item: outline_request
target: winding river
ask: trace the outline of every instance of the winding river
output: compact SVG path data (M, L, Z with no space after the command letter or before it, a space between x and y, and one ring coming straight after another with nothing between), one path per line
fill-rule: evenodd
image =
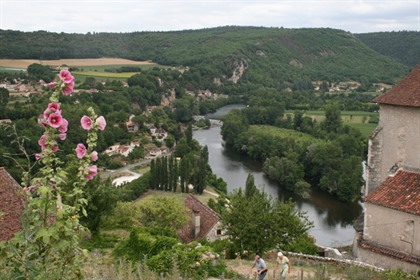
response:
M318 245L334 247L352 244L354 235L353 222L362 212L362 205L359 203L344 203L325 193L317 190L313 190L310 199L303 199L295 196L291 193L279 187L277 183L269 179L262 171L262 163L258 162L236 152L225 146L221 135L221 127L216 125L209 129L194 131L194 138L202 145L207 145L209 152L209 163L214 173L225 180L228 186L228 193L240 187L244 188L246 179L249 173L253 174L258 188L263 189L275 198L284 199L292 198L300 210L307 212L308 218L314 223L314 227L310 230L310 234L315 238ZM207 115L208 117L217 119L226 114L231 110L237 108L243 108L243 105L230 105L219 109L216 113Z

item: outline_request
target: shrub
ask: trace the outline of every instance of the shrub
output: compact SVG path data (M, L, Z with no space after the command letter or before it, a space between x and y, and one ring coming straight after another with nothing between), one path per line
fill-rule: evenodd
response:
M310 238L309 236L305 235L304 236L300 236L294 241L286 245L285 244L284 250L290 251L303 253L306 254L316 255L317 253L317 247Z

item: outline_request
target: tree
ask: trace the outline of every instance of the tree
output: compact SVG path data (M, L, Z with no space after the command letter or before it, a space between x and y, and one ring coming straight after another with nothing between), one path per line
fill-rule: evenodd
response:
M337 103L334 103L326 105L325 110L325 119L323 123L322 124L323 128L328 132L335 133L339 132L342 126L341 112L338 104Z
M297 239L307 235L308 230L312 227L305 214L299 211L291 201L286 202L272 201L272 197L264 192L257 191L250 197L246 197L241 190L234 192L230 199L229 211L222 211L222 220L227 231L226 234L233 243L237 251L243 252L245 250L252 253L263 253L278 246L283 247L294 242Z
M172 184L172 188L173 192L175 192L177 191L178 179L178 163L175 157L172 157L173 162L172 167L172 180L173 180Z
M9 92L8 90L4 88L0 88L0 106L4 106L7 105L7 104L9 100L9 96L10 98Z
M190 148L191 146L192 141L193 139L192 130L192 126L190 123L187 128L185 132L185 133L187 144Z
M28 74L30 79L34 81L44 80L45 82L49 82L53 79L55 75L51 72L50 67L46 65L36 64L38 63L34 63L30 65L29 65L27 69Z
M245 197L252 197L255 192L257 191L254 181L254 177L253 175L249 173L247 178L246 180L245 193Z
M292 160L285 157L281 158L276 156L269 158L264 162L263 168L264 172L268 175L270 179L276 180L281 186L291 191L294 191L294 186L298 181L303 180L304 174L304 169L302 165L295 160Z
M139 202L139 207L140 215L139 220L144 226L151 227L169 227L175 230L181 229L189 220L188 211L184 204L175 197L153 197L145 199Z

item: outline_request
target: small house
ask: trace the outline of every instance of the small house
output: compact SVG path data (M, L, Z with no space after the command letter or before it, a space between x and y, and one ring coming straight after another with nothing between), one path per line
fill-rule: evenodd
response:
M221 220L220 216L216 212L206 205L200 201L194 196L191 193L186 199L184 203L189 210L190 220L188 224L178 232L180 238L183 242L188 243L198 240L202 239L206 239L209 241L213 241L225 238L222 228Z

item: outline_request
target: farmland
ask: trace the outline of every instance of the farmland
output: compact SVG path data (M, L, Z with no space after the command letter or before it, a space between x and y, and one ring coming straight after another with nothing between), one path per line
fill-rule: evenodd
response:
M378 121L379 113L375 112L351 111L342 111L341 116L343 123L352 127L359 129L362 134L365 138L369 137L377 125L376 120ZM310 117L318 122L324 121L325 117L325 111L319 110L314 111L305 111L305 115ZM287 110L285 114L293 114L293 110Z
M139 72L127 72L117 73L119 68L129 66L138 68L142 70L147 70L155 67L162 68L168 68L166 67L150 61L138 61L116 58L100 58L96 59L65 59L55 60L13 59L0 59L0 71L16 72L25 70L30 64L37 63L44 65L48 65L54 67L65 65L70 67L74 67L76 71L72 71L77 81L84 81L88 77L92 77L98 80L110 79L125 80L138 73Z
M157 64L153 62L149 61L136 61L124 59L116 58L97 58L93 59L71 59L49 60L27 59L0 59L0 66L13 68L26 69L30 64L37 63L44 65L57 66L65 65L69 66L78 67L87 67L110 66L143 66L147 65L152 67Z

